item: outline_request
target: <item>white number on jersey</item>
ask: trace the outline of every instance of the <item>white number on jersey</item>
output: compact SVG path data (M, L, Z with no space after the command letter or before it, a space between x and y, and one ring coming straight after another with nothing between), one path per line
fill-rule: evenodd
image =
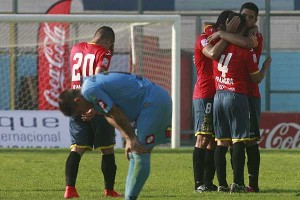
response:
M93 66L95 58L95 55L93 54L86 54L85 56L81 53L76 53L73 58L73 61L76 61L77 59L77 63L75 63L72 67L72 81L80 81L81 76L79 72L78 71L79 68L82 67L82 75L83 77L88 76L94 75L94 71ZM87 67L88 67L88 71L87 71ZM83 66L82 64L83 61ZM87 72L88 72L88 74L86 73ZM77 74L76 72L77 70Z
M221 74L222 77L226 77L226 73L228 73L228 65L230 60L232 56L232 53L228 53L227 56L226 55L222 54L219 61L218 66L218 70L222 72L222 76ZM224 57L225 59L225 63L224 61ZM225 57L226 56L226 59Z

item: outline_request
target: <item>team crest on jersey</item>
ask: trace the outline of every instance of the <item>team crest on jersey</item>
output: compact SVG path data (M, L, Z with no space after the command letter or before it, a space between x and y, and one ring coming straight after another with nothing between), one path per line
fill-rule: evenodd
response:
M97 105L103 109L104 110L107 108L107 104L103 101L102 100L98 100Z
M109 60L106 58L104 58L102 62L102 65L106 67L108 66Z
M253 62L256 63L257 63L257 59L256 54L253 54Z
M207 39L203 39L201 40L201 44L204 48L208 43L207 42Z
M154 134L146 136L146 144L154 144L155 142L155 135Z
M165 134L166 138L171 138L171 126L168 126L166 130L165 129Z

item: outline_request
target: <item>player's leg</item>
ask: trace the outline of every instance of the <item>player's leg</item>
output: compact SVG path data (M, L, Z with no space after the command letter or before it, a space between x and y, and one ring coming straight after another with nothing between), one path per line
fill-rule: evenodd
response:
M215 191L217 190L217 186L213 184L213 181L215 173L215 164L214 159L215 149L217 144L214 137L212 137L208 145L206 150L205 163L204 180L207 192L208 191Z
M259 192L259 187L258 182L259 174L260 158L260 154L259 147L256 141L252 141L252 142L246 144L246 149L248 161L247 162L248 172L249 180L249 184L246 189L247 189L248 192Z
M128 200L133 200L137 199L137 198L140 193L150 174L150 151L149 152L144 154L139 154L134 152L129 154L129 167L127 176L126 180L126 184L125 199Z
M152 150L156 145L170 143L170 128L172 116L172 104L170 96L168 95L166 91L157 86L156 88L152 89L147 100L148 100L140 113L135 125L136 133L138 137L139 143L145 146L149 151L144 154L138 154L134 152L130 156L130 162L129 171L127 176L125 198L127 200L137 199L137 198L140 193L150 174L150 154Z
M203 190L200 188L201 184L203 189L205 188L204 183L204 178L205 164L206 158L205 160L206 152L206 146L207 146L209 142L209 138L204 135L199 134L199 135L196 136L196 142L193 153L193 161L194 181L194 187L195 191L197 191L201 192Z
M245 152L245 142L250 141L249 126L250 128L249 121L249 110L248 99L246 95L237 94L235 93L232 99L232 118L230 123L232 132L232 153L233 177L233 183L231 186L230 192L245 192L244 179Z
M95 116L91 123L93 124L92 128L95 135L94 144L94 148L100 149L100 150L102 154L101 165L101 169L104 179L104 184L105 188L104 193L105 196L116 197L120 197L124 195L120 194L114 190L115 179L116 175L117 167L115 160L114 148L115 142L115 130L106 120L103 115L98 115L96 116Z
M246 144L246 149L248 161L247 162L249 181L248 187L246 188L248 192L259 192L259 187L258 182L259 174L260 158L260 154L259 147L257 143L260 139L259 122L260 124L261 103L261 99L257 97L249 97L248 99L249 103L250 119L250 137L251 141Z
M88 124L84 122L78 117L70 117L70 122L69 120L70 128L70 132L71 142L72 144L70 153L66 161L65 170L66 189L65 192L64 197L66 198L70 198L79 197L78 193L77 193L75 185L76 185L77 176L81 157L86 150L87 149L92 149L92 145L89 138L90 136L89 131Z
M229 192L228 181L227 183L226 172L226 155L231 138L230 129L228 122L229 121L228 114L224 108L224 107L223 103L227 101L227 94L222 91L217 91L217 92L214 99L213 118L214 127L216 142L217 140L217 145L215 151L215 155L214 159L215 163L217 177L219 182L218 191L223 192Z
M193 160L194 182L194 187L195 191L199 192L203 192L205 190L204 179L204 174L206 166L206 150L208 145L211 140L213 132L213 125L212 112L213 99L193 99L194 121L194 126L196 141L193 153Z

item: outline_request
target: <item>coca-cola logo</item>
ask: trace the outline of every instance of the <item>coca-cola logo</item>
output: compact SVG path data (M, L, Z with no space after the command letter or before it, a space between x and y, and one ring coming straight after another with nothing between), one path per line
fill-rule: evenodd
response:
M262 136L260 146L264 148L300 148L300 125L296 123L287 123L283 122L285 123L280 123L276 125L271 129L261 129L260 131Z
M58 99L60 92L64 90L64 83L65 75L64 77L65 56L65 47L66 33L65 26L61 24L51 26L50 27L48 23L44 23L44 28L43 28L45 35L43 43L43 52L45 57L47 61L48 69L49 69L48 74L50 78L49 80L49 84L46 90L43 91L43 95L48 103L53 106L58 107Z

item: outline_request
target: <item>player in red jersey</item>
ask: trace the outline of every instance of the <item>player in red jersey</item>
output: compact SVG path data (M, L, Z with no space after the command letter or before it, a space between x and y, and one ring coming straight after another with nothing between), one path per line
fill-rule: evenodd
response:
M101 168L104 178L105 189L104 192L105 196L117 197L124 196L117 193L114 189L115 178L117 167L115 163L114 149L115 141L115 130L106 120L102 115L96 115L92 112L89 114L94 115L92 121L84 121L79 117L70 117L70 129L71 145L70 147L71 151L67 159L65 171L66 179L66 188L64 198L70 198L79 197L75 187L80 161L82 156L86 150L100 149L102 155ZM74 45L71 51L70 58L70 62L72 69L72 89L81 88L81 82L83 77L94 75L109 69L110 61L114 51L115 34L112 28L105 26L98 28L91 42L82 42Z
M232 163L234 174L234 179L230 189L231 192L240 192L245 191L243 175L245 159L245 143L250 140L250 132L249 128L250 124L249 120L248 89L249 80L258 83L263 79L266 71L269 67L269 64L264 65L259 72L256 55L254 51L229 44L219 59L214 61L214 74L216 87L217 91L214 100L214 107L213 111L214 117L214 125L217 143L215 157L216 167L219 184L218 191L224 191L228 190L228 184L226 180L226 158L225 156L229 146L232 142ZM238 32L241 36L245 32L246 26L246 21L243 15L235 13L229 17L240 16L241 21Z
M250 141L246 145L247 158L248 160L247 165L248 169L249 183L247 187L247 192L259 192L259 187L258 183L260 160L260 153L259 148L257 143L260 139L260 131L259 129L260 125L261 103L261 98L259 90L258 84L251 81L249 81L248 86L248 99L250 115ZM259 64L260 57L262 52L263 44L263 38L262 34L258 30L256 24L258 17L259 9L255 4L251 2L247 2L241 6L240 13L245 16L248 26L248 35L257 37L258 45L254 49L258 62ZM267 58L263 65L270 65L271 61L271 58Z
M212 113L213 105L213 100L215 93L215 89L213 77L212 59L219 57L221 53L225 48L227 43L223 40L214 45L207 43L207 37L218 29L225 27L225 23L228 16L233 11L226 10L220 14L216 23L214 26L207 26L204 30L204 32L199 35L196 41L194 52L194 61L196 66L197 78L194 89L193 98L194 120L194 126L196 139L196 143L194 148L193 157L194 184L196 192L212 191L217 190L217 186L213 185L213 180L215 172L214 161L214 151L216 144L214 140L213 119ZM228 32L235 28L238 21L233 24L234 20L232 20L231 24L228 24Z
M260 139L260 133L259 129L261 109L261 101L259 89L258 84L249 81L248 92L248 97L250 116L250 136L251 140L247 142L246 149L248 161L247 163L249 178L249 184L247 187L247 192L259 192L258 182L260 159L260 155L259 148L257 143ZM221 31L209 37L208 40L213 40L219 37L225 40L238 46L246 48L253 49L256 54L257 60L259 64L259 62L262 51L263 45L263 38L262 33L258 32L258 28L256 25L258 18L259 9L255 4L251 2L247 2L241 6L240 13L246 17L247 24L246 37ZM265 60L264 64L270 65L271 61L270 57Z

